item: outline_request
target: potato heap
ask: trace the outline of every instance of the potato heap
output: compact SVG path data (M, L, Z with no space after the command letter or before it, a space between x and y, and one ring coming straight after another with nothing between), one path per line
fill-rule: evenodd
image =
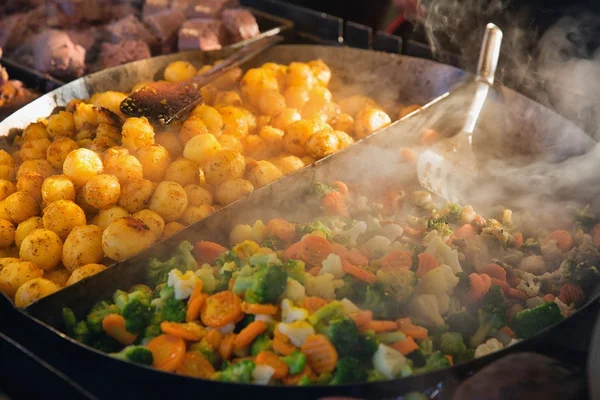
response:
M201 89L204 103L195 107L186 120L164 127L154 126L145 118L128 118L120 112L120 103L129 94L111 91L94 94L90 100L73 100L62 110L29 125L15 139L11 152L0 152L0 290L21 307L105 269L106 265L131 257L148 247L280 177L341 149L391 123L391 119L372 98L353 96L336 103L327 87L331 77L330 69L320 60L305 63L294 62L287 66L270 63L243 73L240 69L233 70ZM198 70L190 63L177 61L165 68L164 79L173 82L185 80L211 67L205 66ZM134 92L148 83L144 82L133 87Z

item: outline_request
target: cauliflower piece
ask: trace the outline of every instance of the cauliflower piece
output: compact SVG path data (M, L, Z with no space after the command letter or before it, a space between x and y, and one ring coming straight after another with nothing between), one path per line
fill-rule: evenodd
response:
M569 316L572 312L573 311L573 307L569 307L568 305L561 301L559 297L555 297L554 301L557 305L558 306L561 313L565 318Z
M315 277L309 273L305 273L305 278L304 282L307 296L316 296L331 300L335 298L335 290L344 286L344 281L340 279L335 279L333 275L329 273Z
M534 297L538 295L540 291L541 286L541 282L537 281L532 278L528 279L525 279L521 280L521 281L517 287L517 289L524 291L529 297Z
M540 275L547 272L546 264L544 259L545 258L539 255L532 255L524 258L521 262L518 268L525 271L536 275Z
M495 219L488 219L489 226L482 228L482 237L492 237L496 239L499 243L505 247L507 245L510 235L507 230L500 222Z
M381 233L392 242L397 238L401 236L402 236L403 232L404 232L403 228L399 225L391 223L386 225L381 229Z
M367 229L367 224L363 221L359 221L353 226L347 230L340 233L340 236L343 236L348 242L351 246L355 246L360 235L365 233Z
M451 299L449 295L447 294L442 294L437 296L440 314L442 315L446 314L449 310L450 309Z
M203 291L207 293L211 293L215 288L217 283L214 274L213 268L208 264L203 264L199 269L195 271L195 275L201 280L203 281Z
M248 225L242 224L237 224L231 231L229 237L229 242L231 246L234 246L245 241L254 240L253 231L252 227Z
M545 301L541 296L537 296L527 299L526 302L527 308L534 308L546 302Z
M441 265L425 274L418 283L417 291L421 293L433 294L437 296L445 294L451 294L458 283L459 279L453 272L452 268L447 265Z
M485 343L481 344L476 348L474 357L479 358L495 352L500 350L504 348L503 344L499 340L495 338L490 338Z
M193 291L195 286L200 280L192 271L188 271L184 274L177 269L174 269L169 272L168 277L167 285L174 287L175 295L175 299L180 300L186 299L191 295Z
M256 364L256 365L252 372L253 382L254 384L263 385L267 385L270 381L272 377L275 372L274 368L268 365L264 364Z
M411 194L409 199L411 203L418 207L425 209L430 209L432 205L432 197L430 192L426 191L415 191L411 193Z
M279 323L276 327L276 329L279 329L279 332L288 337L293 344L300 348L308 336L315 334L315 330L312 325L305 321L296 321L291 323Z
M398 351L390 347L380 343L377 350L372 357L372 362L375 369L388 378L392 379L396 377L401 373L402 369L406 363L406 358Z
M270 324L275 321L273 317L271 315L263 314L255 314L255 316L254 320L257 321L262 321L269 325Z
M468 224L475 219L476 215L477 215L474 210L472 206L469 205L462 208L462 217L460 222L463 224Z
M259 251L260 245L256 242L252 240L246 240L232 247L231 251L239 258L242 260L248 260L251 256Z
M422 241L427 245L425 252L434 255L437 259L442 261L441 264L445 264L451 267L453 273L463 272L459 262L458 251L453 249L442 241L442 239L435 230L428 233Z
M269 265L280 264L281 262L275 253L255 253L250 257L249 264L255 266L262 265L264 264Z
M288 277L285 290L282 296L291 300L294 302L298 302L302 300L306 295L306 290L304 286L296 280Z
M513 222L512 219L512 210L508 209L504 209L502 213L502 223L504 226L511 227Z
M444 325L444 320L441 315L438 299L434 294L417 294L412 299L408 307L410 315L419 319L429 326L440 326Z
M345 298L340 301L342 305L344 310L344 314L349 315L353 313L359 312L361 311L359 307L354 304L353 302L346 298Z
M252 236L251 240L261 243L264 240L267 235L267 232L266 227L262 220L257 220L251 229L252 229Z
M282 300L281 305L281 311L282 321L286 323L291 323L297 321L303 321L307 319L309 315L308 310L300 307L295 307L292 302L292 301L286 298L287 299Z
M342 262L341 258L337 255L332 253L328 255L326 259L322 263L322 267L318 275L323 275L329 273L333 275L335 279L340 279L346 274L343 269Z
M388 250L392 243L391 240L384 236L375 236L369 240L363 245L368 249L371 254L379 255L383 254Z
M222 335L225 335L229 333L233 333L235 329L235 323L232 322L215 329L220 331Z

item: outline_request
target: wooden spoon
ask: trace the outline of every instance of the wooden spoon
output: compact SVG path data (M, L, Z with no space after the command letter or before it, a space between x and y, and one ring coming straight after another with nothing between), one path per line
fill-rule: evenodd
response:
M267 36L241 48L223 61L206 72L189 80L176 83L164 82L156 82L148 84L122 101L120 107L121 111L128 116L139 117L143 116L155 122L166 125L186 114L197 104L203 100L199 89L225 73L253 58L284 39L279 36Z

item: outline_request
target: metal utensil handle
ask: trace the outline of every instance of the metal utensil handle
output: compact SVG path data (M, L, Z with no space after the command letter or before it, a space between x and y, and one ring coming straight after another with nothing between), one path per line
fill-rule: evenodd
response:
M267 36L251 43L239 49L220 63L214 66L204 73L192 79L192 82L199 87L206 84L232 69L237 67L247 61L253 58L259 54L283 40L282 36Z
M495 76L498 63L503 35L503 33L499 27L492 23L488 23L485 31L477 69L477 79L486 81L490 85L494 85Z

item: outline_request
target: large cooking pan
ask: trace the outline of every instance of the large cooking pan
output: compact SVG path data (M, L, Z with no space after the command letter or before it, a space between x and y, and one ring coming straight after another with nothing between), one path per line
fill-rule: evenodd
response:
M250 397L313 398L336 394L370 398L394 397L404 392L431 386L448 376L460 378L508 352L524 349L532 350L539 349L541 341L552 330L566 325L589 309L591 302L567 320L533 338L486 357L442 371L393 381L343 386L313 387L263 387L222 383L192 379L126 363L111 358L76 342L61 333L61 307L70 306L80 318L97 300L110 297L116 289L130 286L145 280L145 267L150 257L165 258L179 241L208 239L226 244L231 227L238 223L247 223L259 218L309 216L314 210L309 203L301 201L313 181L339 179L362 182L375 178L414 179L411 173L400 174L391 166L396 147L415 140L419 128L435 121L441 110L459 105L468 88L461 88L456 95L449 96L426 109L379 132L346 149L258 190L148 250L101 273L46 298L22 311L12 309L5 298L0 298L0 314L11 315L13 323L0 325L0 330L19 337L22 343L103 397L165 397L176 393L198 393L211 397L243 395ZM333 74L332 90L358 91L374 97L390 108L397 101L405 103L425 103L446 91L467 75L455 68L424 60L352 49L314 46L278 46L255 62L273 61L283 63L321 58L331 67ZM480 128L479 147L492 140L497 130L503 131L502 139L494 142L494 156L516 158L524 154L536 159L561 160L568 156L584 153L593 143L571 124L555 114L513 91L500 87L494 94L507 106L499 107L493 101L485 108L486 123ZM155 77L173 59L187 59L199 64L221 58L223 53L188 53L147 60L106 71L81 79L47 95L21 110L0 124L0 134L5 135L14 127L22 127L39 117L49 114L55 106L66 104L70 99L89 97L94 91L111 90L128 90L135 82ZM572 134L576 140L564 141L564 131Z

